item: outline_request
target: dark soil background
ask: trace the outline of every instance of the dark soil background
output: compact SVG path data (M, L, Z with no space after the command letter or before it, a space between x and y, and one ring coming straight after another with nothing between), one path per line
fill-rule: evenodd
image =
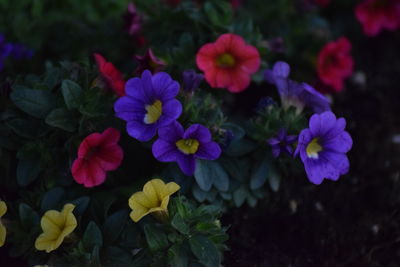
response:
M309 183L304 173L299 173L283 182L279 193L271 193L266 203L261 203L254 209L245 207L231 211L224 216L222 221L223 225L230 225L228 245L231 249L225 255L224 266L285 266L289 267L316 266L322 267L338 266L345 267L372 266L393 267L400 266L400 106L400 34L385 32L374 38L365 38L353 44L353 54L356 63L355 71L361 71L365 76L365 82L350 80L345 91L334 96L334 113L347 119L347 129L353 137L354 144L349 154L351 165L350 173L340 178L339 182L325 181L321 186L315 186ZM245 101L251 101L252 96L247 95Z

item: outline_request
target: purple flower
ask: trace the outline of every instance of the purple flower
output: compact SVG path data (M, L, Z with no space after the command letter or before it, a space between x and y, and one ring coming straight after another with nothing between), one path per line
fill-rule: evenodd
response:
M188 92L191 92L197 89L204 78L204 75L199 73L195 73L197 72L193 70L185 70L183 73L183 89Z
M299 153L304 164L307 175L310 181L315 184L321 184L324 178L336 181L339 177L339 176L347 173L349 169L349 161L346 154L352 147L352 139L348 132L345 131L346 122L344 118L336 119L336 116L331 112L325 112L321 114L314 114L310 119L309 124L309 128L301 131L298 140L298 144L295 155Z
M129 3L128 6L127 12L124 16L125 22L125 28L131 36L137 35L141 31L142 27L142 19L140 15L138 13L136 7L133 3Z
M179 122L176 121L171 124L159 130L159 139L153 144L152 151L155 158L162 162L171 162L176 161L184 174L190 176L194 174L195 170L196 159L216 160L220 156L221 152L221 148L217 143L212 141L212 137L210 131L205 127L199 124L193 124L185 131Z
M115 102L114 107L117 117L127 121L127 131L129 135L141 141L149 141L156 133L157 129L170 124L178 118L182 112L182 104L175 98L179 91L180 85L170 77L168 73L162 72L153 75L146 69L142 74L141 78L133 78L128 80L125 87L126 96L121 97Z
M282 106L286 109L291 106L295 106L297 113L301 112L305 106L312 108L315 113L321 113L326 111L330 111L330 104L328 99L309 85L305 83L298 83L289 79L288 77L290 73L290 66L285 62L280 61L275 63L272 70L265 70L265 78L269 83L274 84L278 89L282 104Z
M0 34L0 70L1 72L4 67L4 62L8 57L11 53L13 48L12 44L8 43L5 42L5 40L4 36Z
M12 50L12 54L13 58L18 60L27 59L31 58L33 55L34 54L32 50L29 49L25 46L21 44L14 44Z
M281 152L284 152L290 156L293 154L292 144L297 140L297 136L295 135L287 135L286 129L282 128L283 129L280 129L276 137L271 138L267 140L267 143L271 145L272 149L272 153L275 158L279 156Z
M136 74L140 75L143 71L147 69L151 71L153 74L158 72L162 70L166 65L166 63L162 60L156 57L153 52L151 48L149 48L143 56L137 55L134 56L134 57L138 63L138 65L135 71Z

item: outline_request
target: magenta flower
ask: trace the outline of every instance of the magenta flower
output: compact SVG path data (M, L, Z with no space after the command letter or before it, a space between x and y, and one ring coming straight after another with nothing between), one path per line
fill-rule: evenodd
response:
M172 162L176 161L181 169L186 175L190 176L194 174L196 166L196 159L216 160L220 156L221 152L221 148L217 143L212 141L212 137L210 131L206 127L199 124L193 124L185 131L179 122L176 121L171 124L158 130L159 138L153 145L152 150L154 157L163 162Z
M275 158L276 158L283 152L289 155L290 157L293 153L293 150L292 145L297 139L297 135L287 135L286 129L282 128L275 137L268 139L267 142L272 148L272 153Z
M182 114L182 105L176 98L180 87L178 83L171 78L168 73L162 72L153 75L146 69L142 74L141 78L133 78L128 80L125 87L126 96L122 96L115 102L114 107L117 117L127 121L127 131L129 135L141 141L147 141L154 137L158 129L171 123L177 119Z
M139 75L145 70L149 70L154 74L160 71L165 68L166 64L164 61L156 57L153 52L151 48L149 48L143 56L137 55L134 56L134 57L138 63L138 67L136 68L135 73Z
M344 118L336 119L336 116L331 112L325 112L321 114L314 114L310 119L309 124L309 128L302 130L299 136L297 150L296 148L295 156L299 153L304 165L308 177L311 182L315 184L321 184L324 178L336 181L342 175L347 173L349 169L349 161L346 154L351 148L353 142L351 136L344 129L346 125L346 122Z

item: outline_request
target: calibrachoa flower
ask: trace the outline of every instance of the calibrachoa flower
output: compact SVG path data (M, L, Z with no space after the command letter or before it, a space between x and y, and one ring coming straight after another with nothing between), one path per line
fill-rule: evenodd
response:
M93 133L87 136L82 142L79 147L78 154L78 158L74 161L71 169L73 177L77 183L82 184L86 187L93 187L102 184L105 180L107 171L111 171L117 169L121 164L123 157L123 151L118 144L120 136L119 131L113 128L108 128L102 133Z
M122 74L111 62L107 62L105 58L101 55L97 53L94 54L94 55L99 71L107 84L107 86L111 88L118 96L124 96L125 94L125 81Z
M142 218L148 214L153 213L156 218L163 222L165 222L168 218L168 205L170 196L176 192L180 189L179 185L173 182L166 184L160 179L153 179L144 184L143 191L134 193L129 200L129 207L133 210L130 214L131 219L135 222L137 222Z
M287 135L287 133L286 129L282 128L275 137L268 139L267 142L272 148L272 153L275 158L276 158L283 152L284 152L290 156L293 154L293 150L292 146L294 142L298 140L296 135Z
M230 92L237 93L246 89L250 83L250 76L258 70L260 65L260 56L258 51L255 47L246 44L242 37L237 35L228 33L220 36L215 43L208 43L201 47L196 56L197 67L204 72L206 81L214 88L227 88Z
M346 122L344 118L336 119L336 116L331 112L325 112L321 114L314 114L310 119L309 124L309 128L302 130L298 139L298 145L295 154L296 155L300 153L301 160L303 161L308 178L313 184L321 184L324 178L336 181L342 175L347 173L349 169L349 161L346 154L352 147L352 139L348 132L345 131Z
M125 22L125 27L130 35L134 36L141 32L142 24L142 19L140 15L138 13L136 7L134 3L129 3L128 5L127 12L124 16Z
M6 229L4 225L2 223L1 219L3 215L7 212L7 207L5 202L4 201L0 201L0 247L2 247L4 245L6 237Z
M363 26L364 33L369 36L374 36L378 35L381 31L385 29L390 30L395 30L400 28L400 0L367 0L358 4L355 10L355 14L357 18Z
M126 96L120 98L115 102L114 107L117 117L127 121L127 131L129 135L141 141L147 141L155 136L157 129L172 123L181 115L182 109L181 103L175 98L179 91L180 85L175 81L166 73L162 72L153 75L147 70L142 73L141 78L133 78L129 80L126 85Z
M66 236L73 232L77 225L77 220L72 212L75 207L73 204L65 204L61 212L54 210L50 210L45 213L41 219L41 226L43 233L36 239L35 244L35 248L38 250L44 250L48 253L58 248L61 244Z
M13 48L12 44L8 43L5 42L5 39L3 35L1 33L0 35L0 70L1 72L4 67L4 62L11 53L13 49Z
M328 99L309 85L305 83L298 83L289 79L290 70L290 66L286 62L278 61L274 65L272 70L265 70L265 77L268 82L275 85L278 89L279 94L281 99L282 105L285 109L289 108L290 106L294 106L299 114L303 110L304 106L312 108L315 113L319 113L330 110L330 104Z
M189 92L191 92L197 89L204 78L204 74L200 74L193 70L187 70L183 72L183 90Z
M161 71L161 70L165 68L166 64L164 61L156 57L153 52L151 48L149 48L143 56L137 55L134 56L134 57L138 63L138 66L135 72L138 75L142 74L145 70L149 70L154 74Z
M193 124L185 131L179 122L175 121L169 125L160 129L159 132L159 139L153 144L152 149L153 154L159 161L166 162L171 162L176 161L181 169L186 175L190 176L194 174L195 170L196 159L216 160L220 156L221 152L221 148L217 143L212 141L212 137L210 131L205 127L199 124Z
M318 56L317 66L317 70L319 77L323 83L332 87L336 92L340 92L343 88L344 79L348 77L352 74L353 70L353 59L350 53L351 48L351 44L347 38L341 37L336 41L330 42L323 47Z

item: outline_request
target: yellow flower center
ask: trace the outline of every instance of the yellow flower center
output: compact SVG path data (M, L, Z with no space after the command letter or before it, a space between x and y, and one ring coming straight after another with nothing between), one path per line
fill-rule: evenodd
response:
M321 150L322 152L322 147L318 142L318 138L314 138L308 145L306 149L307 156L310 158L318 159L318 154Z
M197 152L199 146L199 142L195 139L182 139L178 141L177 140L176 145L181 152L188 155L189 154L193 154Z
M144 122L147 124L151 124L156 122L160 117L162 113L162 105L161 101L157 100L151 105L144 106L147 112L144 118Z
M216 62L219 67L228 68L235 66L236 61L232 54L227 53L223 53L217 57Z

